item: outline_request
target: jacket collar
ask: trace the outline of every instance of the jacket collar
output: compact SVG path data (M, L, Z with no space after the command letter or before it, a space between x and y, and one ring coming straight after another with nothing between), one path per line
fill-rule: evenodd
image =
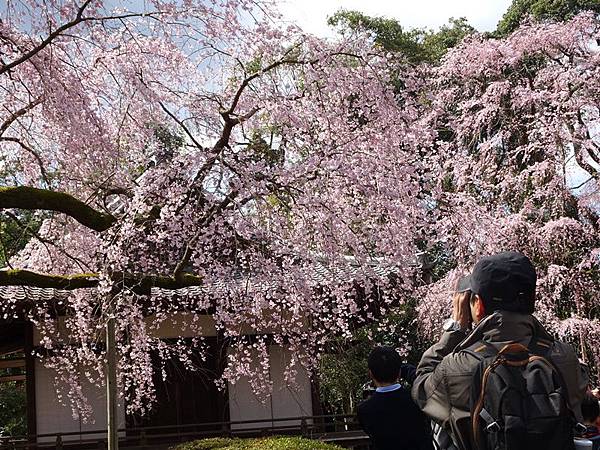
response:
M485 342L494 346L499 349L509 343L520 343L528 347L533 337L551 342L554 341L553 337L547 332L539 321L533 315L519 313L508 311L497 311L482 320L462 342L455 348L455 352L469 347L478 342Z

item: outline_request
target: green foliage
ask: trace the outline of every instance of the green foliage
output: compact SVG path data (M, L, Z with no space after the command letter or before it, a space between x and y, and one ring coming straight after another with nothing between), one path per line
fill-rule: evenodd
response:
M263 62L261 56L256 56L255 58L246 63L245 69L247 73L251 74L259 72L261 70Z
M388 51L402 55L412 64L427 63L438 63L450 47L456 46L464 37L474 32L474 28L467 22L466 18L450 19L448 25L444 25L437 31L418 29L405 30L397 20L383 17L371 17L357 11L350 11L341 9L328 19L328 23L336 28L342 33L359 30L369 33L373 38L375 43Z
M27 434L26 417L26 396L24 384L18 384L15 382L8 382L6 383L0 383L0 435L7 436L22 436Z
M432 244L428 243L428 241L423 241L420 245L425 252L425 257L427 262L430 282L434 283L440 280L446 276L450 270L456 268L456 259L451 247L450 249L444 242L436 242Z
M185 144L185 140L183 136L179 133L171 130L167 127L161 124L154 125L154 134L161 147L164 149L168 149L172 151L176 150L180 148Z
M319 389L322 401L330 412L348 414L354 413L356 405L362 400L363 386L370 381L368 375L367 358L372 349L377 345L401 346L408 351L407 362L417 365L422 352L422 344L416 334L409 332L415 318L413 304L406 304L376 323L359 328L354 332L351 340L339 339L331 342L328 351L321 359L319 374Z
M273 437L245 439L215 438L200 440L182 444L172 450L210 450L214 449L229 450L343 450L338 446L318 441L298 437L277 436Z
M7 266L9 259L19 251L23 249L31 237L32 234L37 233L44 217L43 214L27 211L15 212L13 217L9 217L5 215L0 215L0 265L3 267Z
M434 62L439 62L449 49L458 45L462 40L465 37L476 32L475 28L470 25L466 18L462 17L457 19L451 17L448 24L443 26L437 31L425 31L423 37L422 46L425 50L428 56L429 61Z
M158 123L152 123L148 125L152 131L158 147L154 156L160 160L166 159L167 160L172 158L175 153L183 147L185 143L185 139L179 131L174 131L164 124Z
M272 167L282 165L285 159L285 154L283 149L281 146L277 147L272 144L275 137L275 130L271 130L268 136L268 142L260 131L256 130L252 132L248 145L248 149L253 155L253 159L256 161L263 161Z
M423 61L423 56L421 47L419 41L419 31L405 31L397 20L388 18L367 16L357 11L350 11L341 9L328 19L328 24L337 28L341 32L360 30L369 32L373 37L375 42L387 51L396 52L405 55L410 62L418 63Z
M565 21L582 11L590 10L600 14L600 0L514 0L497 25L496 34L502 36L509 34L518 28L521 22L529 16L538 21L548 20L557 21Z

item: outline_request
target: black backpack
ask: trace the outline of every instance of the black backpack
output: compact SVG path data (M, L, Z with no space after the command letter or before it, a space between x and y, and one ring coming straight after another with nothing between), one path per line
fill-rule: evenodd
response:
M499 351L492 345L480 342L464 350L481 360L473 377L471 392L471 424L475 448L481 450L533 450L537 449L552 450L571 450L575 449L573 429L575 422L569 403L569 398L566 386L559 371L555 367L548 355L552 343L534 339L529 348L517 343L507 345Z

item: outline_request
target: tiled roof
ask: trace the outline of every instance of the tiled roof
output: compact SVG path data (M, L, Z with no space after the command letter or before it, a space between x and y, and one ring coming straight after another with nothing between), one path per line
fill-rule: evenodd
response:
M348 259L346 264L341 264L334 266L318 263L309 275L311 284L315 286L322 286L331 285L341 280L351 282L364 277L363 269L353 260ZM251 285L252 279L241 275L230 281L215 282L202 286L194 286L173 290L152 288L152 295L163 298L176 297L198 297L217 292L224 293L233 290L237 287ZM0 301L14 301L18 303L22 301L41 301L50 300L57 301L66 300L73 291L50 288L43 288L19 286L0 286ZM386 277L399 272L398 268L393 266L387 266L377 263L370 263L369 268L376 276ZM261 283L260 289L272 289L278 287L273 283ZM91 294L95 288L86 288ZM255 290L258 286L251 286Z

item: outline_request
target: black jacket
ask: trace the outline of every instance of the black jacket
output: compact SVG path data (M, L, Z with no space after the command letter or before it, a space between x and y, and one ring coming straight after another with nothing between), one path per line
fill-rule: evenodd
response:
M358 409L358 419L362 427L371 438L373 450L433 450L430 422L412 400L409 392L402 388L390 392L374 393L371 397L359 404Z

